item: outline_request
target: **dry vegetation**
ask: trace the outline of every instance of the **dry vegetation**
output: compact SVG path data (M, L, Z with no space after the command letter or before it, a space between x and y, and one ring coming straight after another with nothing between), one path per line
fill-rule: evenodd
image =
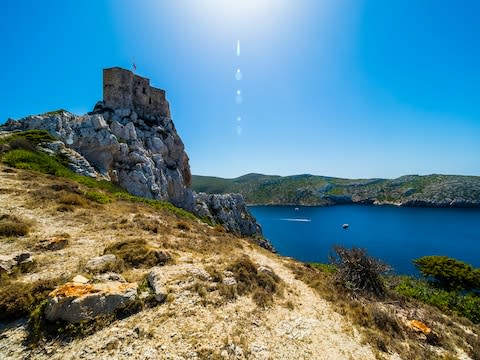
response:
M7 237L19 236L23 236L27 235L30 230L31 226L31 222L13 215L5 214L0 214L0 236Z
M72 180L20 170L12 170L0 165L0 183L1 223L27 224L26 232L0 232L0 253L7 254L22 250L31 251L35 259L35 268L1 277L0 298L0 357L44 359L113 357L120 359L147 358L144 353L149 351L153 358L171 357L207 359L232 358L385 359L419 359L479 358L479 328L467 320L443 315L440 311L400 297L387 296L383 299L352 296L349 290L336 285L330 268L309 266L269 253L250 242L197 220L187 219L166 209L161 209L136 201L113 199L103 202L101 196L88 194L88 189ZM113 317L68 330L77 335L65 342L52 339L33 350L23 343L27 338L26 328L5 321L31 314L34 319L48 291L80 274L92 278L96 274L86 274L84 268L89 259L104 254L115 254L119 260L113 269L130 281L136 281L145 300L135 308ZM148 305L152 294L145 277L152 266L162 266L167 294L165 303L152 307ZM425 336L407 327L407 320L420 319L434 330L435 336ZM57 239L64 239L62 246L54 247ZM227 278L232 278L236 281L229 284Z
M332 305L333 309L348 318L361 331L364 341L370 344L376 351L377 358L381 359L388 358L389 354L396 353L400 355L402 359L456 359L455 353L460 349L472 359L480 359L480 328L464 318L458 318L454 315L446 316L437 309L400 296L388 290L381 297L365 294L361 296L337 283L338 277L333 274L315 266L295 263L291 263L291 267L297 278L302 280L315 290ZM420 320L433 330L430 334L424 334L407 325L409 320Z

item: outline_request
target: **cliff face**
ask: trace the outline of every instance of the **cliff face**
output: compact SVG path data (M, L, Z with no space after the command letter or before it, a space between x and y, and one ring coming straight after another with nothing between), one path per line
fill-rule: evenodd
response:
M261 229L248 211L240 195L221 195L221 212L216 199L194 194L190 188L191 178L188 156L184 149L184 145L176 130L172 119L155 112L138 114L135 110L129 108L115 109L105 106L103 102L98 102L92 113L82 116L77 116L65 111L60 111L34 116L29 116L18 121L10 120L1 128L7 131L21 131L37 129L46 130L60 141L43 145L44 151L62 154L70 163L70 168L79 174L111 180L135 196L168 201L179 207L209 219L214 224L220 223L228 230L245 236L261 235Z
M100 103L92 114L81 116L62 111L58 113L27 117L18 121L8 121L4 127L8 130L21 130L42 129L47 131L66 145L79 153L105 177L109 178L134 195L150 198L169 201L178 206L188 210L193 210L193 194L189 188L191 177L187 154L170 118L154 116L147 119L139 118L136 113L128 109L104 109Z

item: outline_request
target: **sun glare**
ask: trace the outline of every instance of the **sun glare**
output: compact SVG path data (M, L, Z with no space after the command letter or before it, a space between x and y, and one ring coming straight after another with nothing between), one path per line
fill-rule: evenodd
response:
M279 15L279 13L284 13L288 5L288 1L284 0L205 0L203 1L196 1L191 3L192 8L197 16L208 22L210 26L215 27L221 26L224 27L241 29L245 31L249 31L253 30L258 31L260 27L267 25Z

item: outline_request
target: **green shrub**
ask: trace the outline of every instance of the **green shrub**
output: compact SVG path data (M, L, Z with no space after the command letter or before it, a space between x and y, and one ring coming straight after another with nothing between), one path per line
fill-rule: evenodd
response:
M61 176L65 176L69 171L54 158L44 153L37 152L21 149L12 150L3 155L2 159L4 163L12 167L29 170L37 171L53 175Z
M405 276L397 278L398 284L393 289L398 293L409 298L413 298L425 303L436 307L445 312L454 312L469 319L475 323L480 323L480 297L472 293L465 294L459 291L447 290L437 287L426 281Z
M29 131L16 132L11 135L4 137L0 139L0 143L3 144L12 143L13 141L21 139L26 140L32 144L37 145L43 142L51 142L57 140L45 130L27 130Z
M475 269L470 265L452 258L444 256L426 256L413 261L415 265L425 277L434 279L438 285L446 289L454 290L469 289L480 289L480 269Z
M85 197L90 200L101 204L107 204L112 202L113 200L111 197L103 193L99 192L90 191L85 193Z
M370 295L381 296L385 295L385 288L381 276L383 274L390 270L389 266L379 260L372 257L367 254L366 250L354 247L350 249L340 246L334 246L334 253L331 257L331 262L338 269L334 276L337 283L349 290L355 293Z
M307 264L322 271L323 272L327 273L332 274L337 272L337 267L331 264L317 263L309 263Z
M58 109L56 110L47 112L42 114L44 116L48 116L59 115L65 112L67 112L66 110L62 109Z
M36 146L28 140L20 138L21 139L16 139L10 142L10 149L13 150L21 149L26 150L33 152L36 152Z

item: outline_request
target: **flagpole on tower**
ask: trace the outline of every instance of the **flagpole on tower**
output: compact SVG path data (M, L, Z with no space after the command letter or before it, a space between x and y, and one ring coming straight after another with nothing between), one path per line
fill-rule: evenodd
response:
M137 68L134 57L132 60L132 69L135 74Z

